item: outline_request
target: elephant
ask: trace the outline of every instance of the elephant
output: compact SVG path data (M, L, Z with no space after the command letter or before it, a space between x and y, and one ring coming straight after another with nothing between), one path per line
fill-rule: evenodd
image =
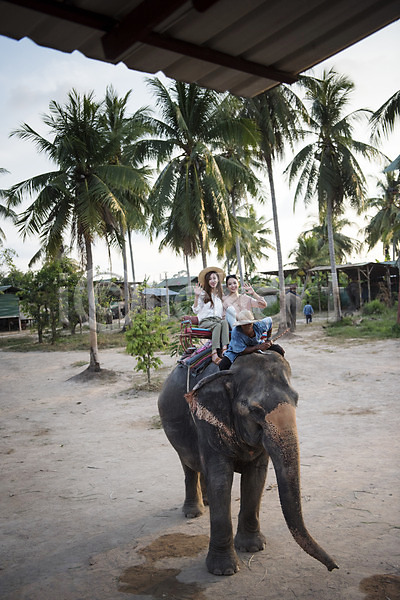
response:
M206 566L213 575L232 575L240 569L236 549L253 553L265 549L266 539L260 530L259 513L270 456L276 473L281 507L288 527L295 540L303 550L326 566L329 571L338 567L334 560L323 550L307 531L302 515L300 489L300 466L295 411L298 395L290 385L291 370L288 362L276 352L268 351L239 356L228 371L219 371L213 363L197 378L187 375L186 368L178 365L167 378L158 400L158 408L165 434L178 454L184 471L186 495L183 506L184 515L189 518L200 516L204 511L204 499L208 503L210 514L210 538ZM231 491L234 472L241 473L241 496L237 530L234 540L231 519Z

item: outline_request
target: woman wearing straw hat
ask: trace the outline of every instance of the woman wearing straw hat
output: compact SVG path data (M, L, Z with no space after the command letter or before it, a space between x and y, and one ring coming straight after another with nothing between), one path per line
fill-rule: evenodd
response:
M229 342L229 327L227 321L223 318L222 287L221 282L224 278L224 271L218 267L207 267L200 272L198 278L198 284L194 287L195 299L192 307L199 320L199 325L203 328L211 330L212 334L212 361L217 364L221 363L221 359L218 355L218 350L225 351Z

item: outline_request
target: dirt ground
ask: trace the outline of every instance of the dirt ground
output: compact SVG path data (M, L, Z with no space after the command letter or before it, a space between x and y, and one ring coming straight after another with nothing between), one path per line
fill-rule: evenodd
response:
M361 343L357 341L335 342L325 337L319 323L300 325L294 336L282 342L293 371L292 385L300 394L297 418L300 439L303 513L308 530L341 567L331 573L300 549L290 535L281 513L273 468L269 472L260 515L268 546L262 553L240 554L241 570L231 578L209 575L205 566L209 524L208 511L199 519L185 520L181 512L183 497L183 475L178 457L157 425L157 393L136 390L132 359L120 350L101 351L102 366L116 374L81 384L71 378L82 370L88 353L0 353L1 399L0 449L1 459L0 511L1 535L0 599L7 600L114 600L125 597L137 600L167 599L206 600L225 598L236 600L400 600L399 482L400 432L399 404L400 340ZM235 528L239 501L239 476L235 476L232 497L232 513ZM165 356L161 376L166 377L176 360Z

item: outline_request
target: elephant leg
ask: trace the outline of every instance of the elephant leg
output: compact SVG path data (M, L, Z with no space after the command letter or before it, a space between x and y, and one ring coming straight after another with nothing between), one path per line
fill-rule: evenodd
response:
M210 511L210 538L209 549L206 561L207 567L210 573L217 575L232 575L239 570L239 562L233 544L233 537L231 517L231 490L233 479L233 465L227 464L223 464L222 461L213 462L212 468L206 470L206 476L208 500Z
M207 489L205 479L203 474L200 474L200 481L202 496L203 504L206 506L208 506L208 502Z
M241 500L237 532L235 538L235 546L239 551L255 552L265 549L266 538L260 531L259 515L261 500L265 484L268 464L268 456L262 455L261 457L245 466L241 476Z
M204 510L204 506L202 498L202 492L200 480L200 474L182 463L183 468L185 475L185 501L182 509L186 518L194 518L203 514Z

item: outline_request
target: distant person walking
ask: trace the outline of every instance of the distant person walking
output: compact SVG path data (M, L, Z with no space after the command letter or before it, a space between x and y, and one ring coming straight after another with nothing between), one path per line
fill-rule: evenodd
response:
M311 323L312 321L312 316L314 312L311 304L306 304L303 309L303 312L306 318L306 324Z

